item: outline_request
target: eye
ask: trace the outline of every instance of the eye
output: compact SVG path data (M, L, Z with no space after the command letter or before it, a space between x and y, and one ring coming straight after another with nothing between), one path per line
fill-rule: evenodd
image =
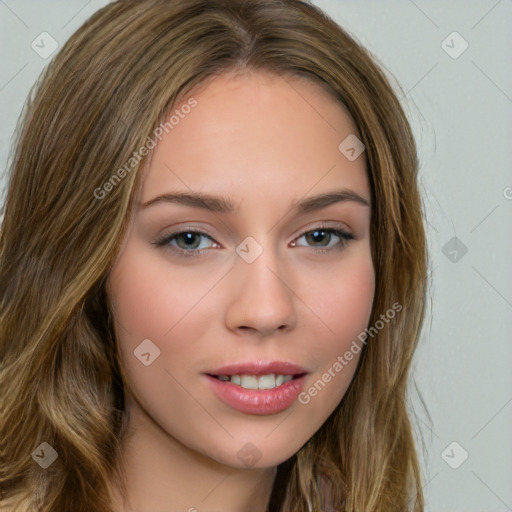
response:
M209 235L200 231L188 230L165 235L152 242L156 247L167 247L179 256L188 257L192 257L200 255L207 251L211 246L206 245L201 246L201 239L212 241L217 248L221 246ZM297 240L305 238L308 244L312 244L311 247L318 250L314 252L327 253L336 250L340 250L347 246L349 241L355 239L352 234L340 229L320 226L313 230L310 230L302 234ZM294 241L292 247L303 244L298 244ZM334 239L335 244L331 244ZM323 244L326 240L327 245ZM338 238L337 243L335 238Z
M352 234L340 229L326 227L320 226L313 230L307 231L296 240L299 240L305 238L308 244L313 244L312 246L321 250L316 252L324 253L329 252L332 250L340 250L347 246L348 242L355 238ZM339 241L333 244L329 245L333 240L333 236L339 239ZM294 241L293 246L298 245ZM323 245L326 240L327 245Z
M202 253L205 247L200 247L200 242L201 238L207 239L214 241L212 237L202 232L189 230L165 235L152 243L158 247L167 246L179 255L186 257L195 256ZM175 241L177 242L177 247L171 243Z

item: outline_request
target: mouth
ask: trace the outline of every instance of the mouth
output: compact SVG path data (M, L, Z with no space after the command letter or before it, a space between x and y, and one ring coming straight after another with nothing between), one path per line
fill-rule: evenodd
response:
M264 390L273 389L282 385L292 380L297 379L305 375L306 373L293 375L287 374L277 374L271 373L258 376L258 375L245 374L229 375L220 375L206 374L223 382L230 382L245 389L252 390Z
M304 385L305 377L308 373L304 368L285 362L256 361L256 362L229 365L206 372L204 374L210 387L223 402L233 408L248 414L272 414L283 411L291 406Z
M305 369L293 363L280 361L261 361L255 361L226 365L210 371L206 372L206 375L225 382L230 382L245 389L252 390L262 390L273 389L282 385L292 380L302 377L308 373Z

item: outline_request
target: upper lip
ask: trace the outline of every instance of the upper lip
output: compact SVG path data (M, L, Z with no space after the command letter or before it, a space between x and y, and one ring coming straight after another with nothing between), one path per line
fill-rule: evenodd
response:
M233 363L205 372L207 375L218 376L222 375L229 376L246 374L249 375L264 375L273 373L275 374L290 375L294 376L308 373L305 369L293 363L280 361L250 361L252 362Z

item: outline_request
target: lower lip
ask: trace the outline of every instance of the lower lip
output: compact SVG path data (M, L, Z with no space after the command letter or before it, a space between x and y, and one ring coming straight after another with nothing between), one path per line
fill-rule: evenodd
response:
M304 386L305 375L291 380L273 389L261 390L252 390L243 388L229 381L222 381L209 375L205 375L209 386L222 401L229 406L239 411L247 414L264 415L276 414L289 408L295 401Z

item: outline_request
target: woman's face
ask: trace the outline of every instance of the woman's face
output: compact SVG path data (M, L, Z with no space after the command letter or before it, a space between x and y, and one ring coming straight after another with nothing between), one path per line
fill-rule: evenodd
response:
M354 374L360 354L358 336L368 325L374 293L374 272L370 249L370 191L361 147L357 145L357 131L349 115L318 86L302 80L250 73L222 75L190 95L198 102L193 108L182 108L156 148L141 191L139 203L122 250L108 280L108 293L113 306L121 363L134 395L127 398L132 422L143 416L160 432L164 432L165 443L174 443L232 467L273 467L292 456L313 436L340 402Z

